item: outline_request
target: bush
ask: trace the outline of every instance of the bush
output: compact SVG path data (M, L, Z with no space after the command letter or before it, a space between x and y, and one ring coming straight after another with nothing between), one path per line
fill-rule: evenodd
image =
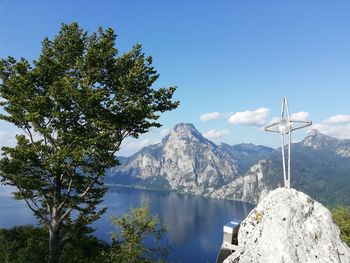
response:
M153 216L150 211L150 207L148 202L144 202L140 207L129 209L128 213L121 217L112 217L111 220L113 224L117 227L117 231L112 234L112 243L111 247L107 253L102 253L106 262L133 263L148 263L165 260L169 253L170 247L164 244L164 238L166 231L166 227L160 220L158 216Z
M149 203L143 203L141 207L131 208L123 217L112 217L112 223L117 227L117 231L112 234L112 244L110 245L103 241L91 235L93 229L85 226L74 224L65 226L69 229L70 236L63 244L62 249L61 262L70 263L142 263L160 261L166 258L169 252L169 247L163 243L166 230L166 226L160 221L159 217L151 214ZM48 230L43 227L37 227L29 225L18 226L8 229L0 229L0 263L38 263L47 262L49 253L48 248Z
M340 230L340 236L343 241L350 247L350 207L338 207L331 209L331 210L334 222L337 224Z
M8 263L12 262L21 263L40 263L48 261L48 232L46 228L27 225L25 226L17 226L10 229L0 229L0 262ZM61 261L69 263L101 262L101 251L107 249L108 245L104 242L91 235L81 234L83 235L75 235L73 234L69 240L67 240L63 246Z
M48 245L47 247L48 239L48 234L46 229L27 225L28 226L17 226L10 229L0 229L0 262L14 262L23 263L27 262L36 263L42 262L47 260L48 250Z

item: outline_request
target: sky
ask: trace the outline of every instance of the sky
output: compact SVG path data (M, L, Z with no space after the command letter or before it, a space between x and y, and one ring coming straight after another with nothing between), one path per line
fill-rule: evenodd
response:
M282 97L287 95L290 111L296 119L313 121L313 128L337 138L350 138L350 1L344 0L293 0L237 1L230 0L212 1L208 0L176 1L153 0L97 1L39 1L0 0L0 58L11 56L18 58L36 59L40 53L42 40L46 37L53 38L59 30L62 23L78 22L82 28L94 33L99 26L113 28L118 35L117 47L121 53L126 52L136 43L142 44L145 54L153 57L154 65L160 75L153 88L177 86L175 98L181 102L179 108L171 112L165 112L159 120L164 126L141 136L138 140L128 139L124 142L118 155L128 156L143 147L159 141L178 122L192 122L197 129L209 139L217 143L224 142L231 144L252 143L278 147L280 141L277 135L263 131L263 127L279 116ZM16 129L1 121L0 126L0 145L13 145ZM309 130L297 130L293 135L293 141L301 140Z

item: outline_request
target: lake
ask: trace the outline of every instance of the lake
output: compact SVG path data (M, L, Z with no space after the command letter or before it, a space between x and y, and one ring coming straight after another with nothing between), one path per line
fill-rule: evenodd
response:
M169 262L214 262L221 246L223 235L222 233L223 225L233 220L240 221L251 211L253 205L237 201L209 199L198 196L183 195L172 192L143 190L120 187L111 187L105 196L103 204L108 206L107 212L97 221L92 225L97 229L95 235L106 241L110 240L109 232L115 230L109 220L111 215L119 216L125 213L130 206L137 206L143 201L150 200L152 213L159 215L162 221L168 225L167 239L172 249L169 258ZM7 195L2 194L0 197L0 227L9 227L31 223L35 225L36 221L29 209L24 202L13 200Z

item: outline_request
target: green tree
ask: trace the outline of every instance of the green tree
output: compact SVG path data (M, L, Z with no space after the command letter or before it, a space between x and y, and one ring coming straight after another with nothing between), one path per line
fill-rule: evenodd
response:
M348 207L337 207L332 209L331 208L332 216L334 221L338 226L340 230L340 236L343 241L350 247L350 208Z
M48 250L47 241L48 241L47 230L42 228L36 228L32 226L17 226L10 229L0 229L0 262L8 263L13 262L23 263L28 262L37 263L41 262L46 259L48 254Z
M137 138L140 134L148 132L150 128L162 126L157 121L160 113L174 109L178 106L178 102L171 100L176 87L153 89L152 86L159 76L152 66L152 58L145 56L140 45L135 45L130 52L120 55L115 46L116 36L113 30L99 28L98 32L90 34L79 27L77 23L63 26L53 40L43 39L41 53L38 59L30 63L24 58L17 60L12 57L0 60L0 87L1 105L5 113L0 115L0 119L4 120L18 127L23 133L16 136L17 142L16 147L2 147L2 157L0 161L0 173L4 184L16 186L18 191L13 194L16 199L23 199L40 221L48 227L49 235L49 262L59 262L62 245L68 237L71 224L86 225L97 219L105 209L98 210L97 206L101 201L106 190L103 184L103 178L106 169L117 164L115 154L124 139L129 136ZM75 209L77 217L70 216Z
M170 249L164 242L164 238L166 231L166 226L160 221L159 217L151 214L150 207L148 202L144 202L140 207L129 209L128 213L121 217L111 217L111 221L118 231L112 234L112 245L108 252L104 252L103 255L106 262L133 263L149 263L166 258Z
M29 262L34 263L41 263L48 259L48 233L47 228L27 225L28 226L17 226L10 229L0 229L0 262L9 263L25 263ZM91 235L76 233L72 229L72 237L63 245L62 252L61 261L68 263L81 263L96 262L100 263L103 259L101 256L101 251L108 251L109 246L104 242Z

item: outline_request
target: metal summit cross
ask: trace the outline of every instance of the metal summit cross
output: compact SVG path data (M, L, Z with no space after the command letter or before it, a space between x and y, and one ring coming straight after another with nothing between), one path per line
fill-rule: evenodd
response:
M283 96L282 103L280 121L271 124L265 127L265 131L275 132L281 134L281 143L282 159L284 179L284 186L290 190L290 178L291 174L290 170L291 158L291 132L298 129L304 128L311 125L312 123L311 121L307 121L291 120L288 107L287 98ZM288 174L286 174L285 148L285 144L284 135L288 133Z

